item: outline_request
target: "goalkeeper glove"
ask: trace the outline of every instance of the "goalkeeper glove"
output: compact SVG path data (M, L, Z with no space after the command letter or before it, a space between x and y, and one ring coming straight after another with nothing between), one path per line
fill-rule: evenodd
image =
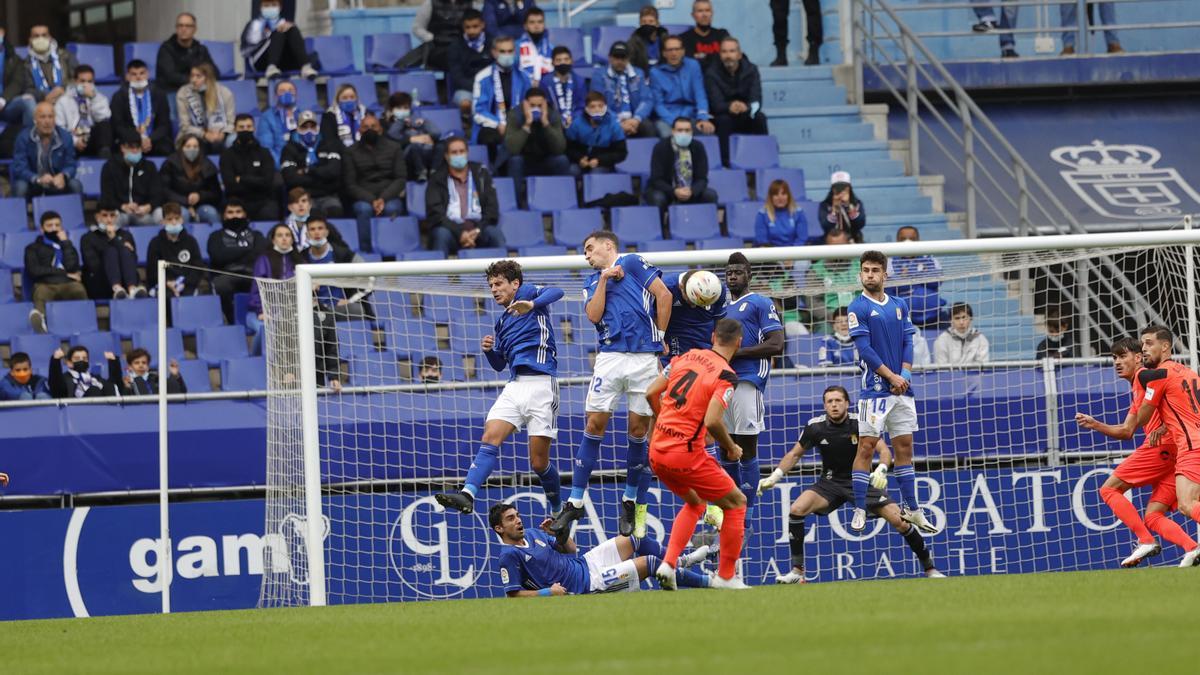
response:
M760 480L758 484L757 492L760 496L766 491L772 488L783 478L783 474L779 469L775 469L768 477Z
M875 488L881 490L886 490L888 486L888 479L887 477L888 469L886 464L879 464L870 476L870 485Z
M904 367L901 372L901 377L907 382L911 383L912 379L912 374L910 370Z

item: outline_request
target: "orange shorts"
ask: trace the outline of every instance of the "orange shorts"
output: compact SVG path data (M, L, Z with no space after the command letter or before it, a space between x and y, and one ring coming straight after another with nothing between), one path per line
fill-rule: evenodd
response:
M1149 446L1141 445L1132 454L1120 463L1114 473L1116 477L1135 487L1152 486L1150 500L1164 504L1173 509L1176 503L1176 493L1175 474L1177 470L1176 453L1174 446L1170 445Z
M705 452L657 452L652 450L650 457L651 468L660 481L673 493L682 497L692 490L703 500L713 502L728 494L736 488L735 482L713 457Z
M1180 453L1176 461L1174 475L1182 475L1193 483L1200 484L1200 450L1193 450L1184 453Z

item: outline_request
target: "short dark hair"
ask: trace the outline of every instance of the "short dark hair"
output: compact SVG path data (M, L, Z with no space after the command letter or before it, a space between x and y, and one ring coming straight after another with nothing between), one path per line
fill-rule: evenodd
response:
M287 192L287 204L293 204L298 202L303 197L310 196L308 191L302 187L294 187Z
M1141 346L1138 340L1132 337L1122 337L1114 341L1111 346L1110 351L1113 356L1120 356L1129 353L1141 353Z
M546 91L539 86L532 86L525 94L524 99L528 100L535 97L548 98Z
M149 362L150 358L150 354L145 348L137 347L132 349L126 356L126 361L130 364L137 359L142 358L146 358Z
M659 13L656 7L652 4L648 4L641 7L639 11L639 18L645 16L653 16L658 19Z
M469 20L483 20L483 16L480 10L469 8L464 10L462 15L461 22L464 23Z
M140 59L135 59L130 60L126 65L126 72L139 68L144 68L148 69L148 66L146 62Z
M916 226L910 225L904 225L896 229L896 236L898 237L902 231L906 230L912 230L919 240L920 234L919 230Z
M403 91L398 91L393 93L389 96L388 103L388 109L403 106L412 107L412 97L410 93Z
M254 123L254 118L251 114L245 113L240 113L236 115L234 120L235 124L244 120L248 120Z
M608 230L595 230L587 235L582 242L585 246L587 241L592 239L605 240L612 242L613 246L619 249L619 237L614 233Z
M535 15L545 17L545 12L539 7L535 6L531 7L527 10L525 19L528 20L529 17Z
M16 365L23 363L31 363L30 356L24 352L15 352L11 354L9 361L9 367L11 368Z
M76 78L80 73L90 73L94 76L95 74L94 69L89 65L85 64L81 64L76 67L75 74Z
M456 143L460 143L469 150L469 144L466 138L462 136L454 136L446 140L445 151L448 156L450 149L450 147Z
M860 268L867 263L874 263L878 264L886 270L887 268L887 256L880 251L876 250L871 250L864 252L860 258Z
M485 271L485 278L489 280L494 277L501 277L510 282L515 281L523 283L523 271L521 265L514 260L508 259L492 262Z
M596 91L590 91L585 98L585 105L595 102L607 103L607 98L602 92Z
M721 318L715 325L714 332L716 340L719 344L726 345L732 345L743 336L743 327L740 321L728 318Z
M829 385L823 392L822 397L822 401L824 400L825 396L832 392L840 393L849 404L850 398L847 390L842 385Z
M506 512L511 509L517 509L512 503L504 502L500 502L490 506L488 513L488 518L489 526L494 528L500 525Z
M1168 328L1160 324L1150 324L1141 331L1141 335L1145 335L1150 334L1154 336L1156 340L1172 343L1174 339L1173 332Z
M681 122L686 122L690 126L694 125L693 121L690 117L684 116L677 116L672 122L672 128L677 124Z
M66 353L67 358L70 359L77 353L81 351L86 355L90 357L90 353L87 347L81 344L77 344L69 347Z
M182 217L182 209L179 203L173 202L165 202L162 207L162 218Z
M421 367L431 367L435 366L440 368L443 365L439 357L435 355L428 355L424 356L421 362Z
M751 264L744 254L742 252L738 251L731 254L728 259L726 265L743 265L750 269Z
M501 43L515 43L515 38L510 35L501 34L494 38L492 42L492 47L495 48Z
M950 316L953 317L961 313L965 312L968 316L973 317L973 309L967 302L954 302L950 309Z
M572 53L569 47L565 45L557 45L552 50L552 59L557 56L561 54L565 54L573 57Z
M245 211L245 204L240 198L236 197L228 197L225 202L222 208L222 212L230 207L234 207L241 208Z
M836 308L830 317L831 320L836 319L840 317L848 317L848 308L844 306L840 306Z
M663 48L665 49L667 43L673 40L679 42L681 49L684 45L681 37L677 35L668 35L663 41Z
M55 219L62 220L61 215L57 212L52 210L48 210L43 212L41 216L39 221L39 225L44 225L47 221Z

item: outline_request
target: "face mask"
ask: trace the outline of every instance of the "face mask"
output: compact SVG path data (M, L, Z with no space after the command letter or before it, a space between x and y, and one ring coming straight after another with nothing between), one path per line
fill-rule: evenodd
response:
M228 218L223 221L224 228L235 232L244 231L249 225L249 220L244 217L238 217L236 218Z
M90 370L90 365L88 361L84 360L85 361L78 361L72 362L72 369L76 372L81 374L86 373Z
M542 119L542 112L540 108L536 108L531 111L531 120L534 122L540 122Z
M364 142L369 145L374 145L379 139L379 132L373 129L362 131L361 137Z
M27 384L31 378L32 372L24 372L19 374L14 372L10 373L14 381L22 385Z
M164 229L168 234L175 235L179 234L183 231L184 227L182 223L177 223L175 224L165 224Z
M311 237L308 241L311 246L320 248L325 246L327 242L327 238L315 239L311 239Z
M305 132L300 132L298 135L302 143L310 147L316 144L317 140L318 132L314 131L307 131Z
M343 113L348 114L353 114L357 110L358 106L357 100L350 100L346 101L342 101L339 103L339 107Z
M511 68L515 62L515 54L510 54L506 53L504 54L498 54L496 61L497 65L504 69Z
M468 164L468 156L464 154L460 155L454 155L450 156L448 161L451 168L460 170L466 168Z
M607 107L598 113L589 113L590 119L597 122L601 121L607 113Z
M136 164L142 160L142 154L139 150L134 152L125 152L124 157L125 161L131 165Z
M649 40L657 31L657 26L645 25L638 28L636 32L638 36L644 40Z
M86 83L79 83L77 86L77 91L84 96L89 98L93 96L94 92L94 85L91 81Z
M273 249L277 252L285 255L291 253L293 249L292 245L284 248L277 245L273 245Z
M402 121L406 120L410 117L411 113L410 109L399 108L395 108L391 111L394 119Z
M573 67L571 64L555 64L554 69L555 73L559 75L567 75L572 71Z
M50 48L50 37L39 36L31 39L29 45L32 50L38 53L46 53Z
M182 152L185 159L190 162L194 162L198 157L200 152L200 148L184 148Z
M263 18L269 21L273 21L279 18L280 14L280 7L276 6L266 6L261 8L261 14Z
M685 147L690 145L692 141L692 134L689 132L675 132L672 136L675 144L679 147Z
M307 222L309 220L310 214L292 214L293 219L298 222L303 223Z
M296 97L294 93L290 91L286 91L277 97L277 102L279 106L286 108L294 106L296 102Z
M134 80L130 82L130 87L137 91L141 91L146 89L149 84L149 80Z
M253 131L237 131L237 141L239 144L246 145L251 144L255 139Z

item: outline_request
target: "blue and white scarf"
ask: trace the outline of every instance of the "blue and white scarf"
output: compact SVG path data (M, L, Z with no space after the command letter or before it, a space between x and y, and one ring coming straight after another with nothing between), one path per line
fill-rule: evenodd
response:
M43 234L42 238L43 242L54 249L54 259L53 266L57 269L65 269L63 261L62 247L59 241Z
M573 100L573 88L574 76L572 73L565 82L556 77L554 78L555 88L555 101L565 124L569 125L571 121Z
M30 64L34 79L35 86L39 92L47 92L56 87L62 86L63 75L56 44L52 43L49 53L45 58L41 57L30 51ZM42 67L39 62L44 63L48 60L52 63L53 83L47 80Z
M477 38L473 39L470 38L464 33L463 37L469 48L478 53L483 53L486 42L486 31L482 31Z
M140 134L144 136L148 134L149 129L153 123L154 115L151 96L148 88L144 89L140 97L133 88L129 88L131 115Z
M447 185L449 198L446 215L450 221L461 224L465 221L473 221L478 222L482 217L481 204L475 189L473 175L468 168L467 175L467 214L463 218L462 211L462 206L453 175L447 177Z
M361 122L367 111L365 107L361 103L357 106L355 114L350 116L346 115L339 105L335 102L331 108L331 110L335 116L338 136L345 146L349 147L360 140L359 127Z
M608 69L608 75L616 81L616 100L615 111L619 120L624 120L632 117L633 113L628 70L618 73L610 65Z

